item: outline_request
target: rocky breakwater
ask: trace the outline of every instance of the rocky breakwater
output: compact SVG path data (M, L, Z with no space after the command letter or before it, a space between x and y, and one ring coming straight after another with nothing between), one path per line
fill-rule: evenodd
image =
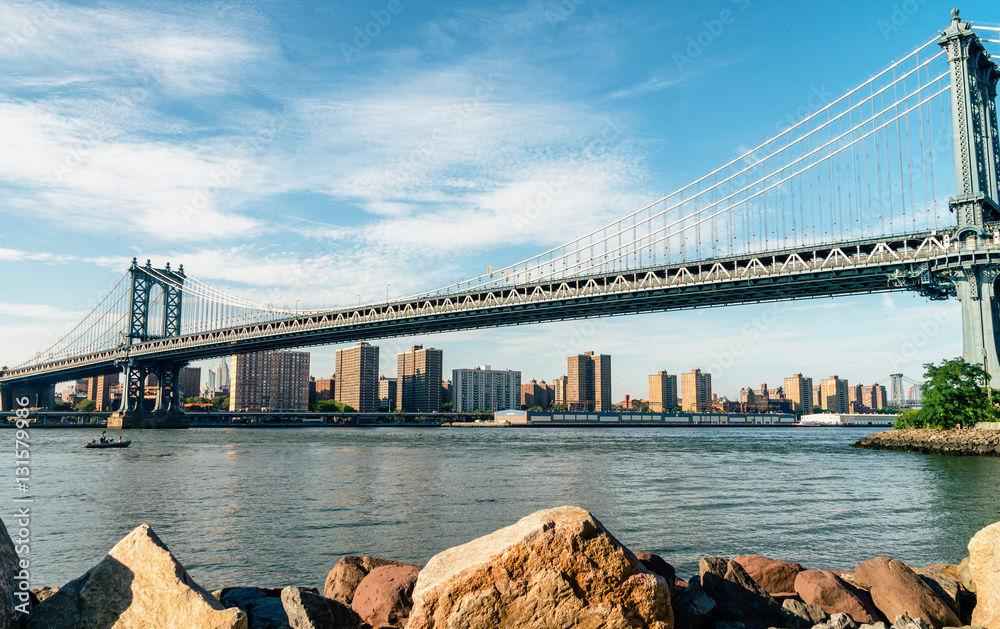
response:
M655 554L630 552L590 513L575 507L561 507L533 513L512 525L434 556L423 568L391 559L347 556L329 571L322 594L310 587L233 587L210 594L198 585L150 528L143 524L128 535L86 574L60 587L32 591L28 610L20 603L11 541L0 534L0 574L4 605L0 605L0 629L356 629L631 628L674 629L934 629L975 626L1000 629L1000 522L981 530L969 544L970 555L960 565L936 564L918 568L887 557L872 558L847 571L829 571L755 555L700 558L698 574L686 582L676 578L674 568Z
M947 430L907 428L909 429L884 431L861 439L852 446L877 450L889 450L933 454L965 456L1000 456L1000 431L992 430L983 430L972 428Z

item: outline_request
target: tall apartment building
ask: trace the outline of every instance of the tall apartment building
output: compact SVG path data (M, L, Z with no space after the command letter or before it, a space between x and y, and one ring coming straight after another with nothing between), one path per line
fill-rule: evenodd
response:
M580 355L568 356L567 363L566 403L571 411L600 412L608 412L612 409L611 372L611 355L596 355L591 351Z
M119 373L113 373L90 378L86 380L87 385L86 399L95 401L96 404L95 411L108 411L113 410L111 407L111 392L114 387L119 381Z
M441 400L442 404L450 403L453 402L452 387L452 382L453 381L450 380L442 382L442 395Z
M651 411L656 412L668 412L678 405L677 375L669 375L666 371L660 371L648 377L649 387L649 406Z
M280 411L308 411L310 353L273 350L232 356L232 370L226 369L230 374L229 399L229 411L266 409Z
M361 341L354 347L336 351L336 380L334 399L363 413L379 411L379 347Z
M493 370L488 364L472 369L455 369L452 373L454 407L457 412L470 412L475 410L494 411L519 409L521 401L521 372L509 370Z
M210 369L208 372L207 392L209 392L210 396L214 394L217 385L216 382L216 372Z
M400 410L407 412L437 412L441 410L443 356L442 350L431 348L424 349L422 345L413 345L410 351L397 354L397 396Z
M320 378L315 380L316 401L336 400L335 393L336 389L335 380L335 375L332 374L330 378Z
M568 385L568 376L561 376L553 381L552 387L553 387L554 404L566 404L566 393Z
M836 376L830 376L829 378L820 382L820 406L825 410L834 413L845 413L849 412L849 397L848 390L849 388L847 379L841 379Z
M555 403L555 390L553 386L546 384L544 380L540 383L533 379L530 383L521 385L521 398L520 405L526 408L539 407L543 409L548 409L551 405Z
M381 376L378 381L379 393L379 410L385 410L389 411L397 409L397 379Z
M813 383L812 378L803 377L800 373L784 379L783 391L786 398L791 400L793 411L809 414L813 411Z
M688 373L681 374L682 398L682 409L686 412L693 412L702 413L711 411L713 401L711 379L711 374L703 373L698 369L693 369Z
M887 406L887 396L885 387L881 385L876 384L871 386L865 386L861 387L861 404L872 411L877 411Z
M200 395L201 387L201 367L184 367L179 370L177 384L180 394L182 400L192 397L196 397Z

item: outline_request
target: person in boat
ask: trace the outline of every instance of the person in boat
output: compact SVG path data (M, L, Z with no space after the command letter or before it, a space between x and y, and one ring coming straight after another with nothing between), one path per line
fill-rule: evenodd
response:
M119 435L118 440L119 443L123 442L122 441L122 437L123 436Z

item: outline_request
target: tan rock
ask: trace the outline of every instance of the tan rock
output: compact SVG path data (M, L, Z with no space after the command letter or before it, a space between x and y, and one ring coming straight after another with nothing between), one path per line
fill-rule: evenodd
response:
M985 527L974 535L968 545L969 554L968 569L976 591L977 601L972 616L972 624L992 629L1000 629L1000 522Z
M375 568L388 565L409 565L397 561L367 556L357 556L349 555L340 559L333 569L329 572L325 581L323 596L340 602L348 606L352 604L354 593L357 587L365 577Z
M247 622L245 614L238 609L227 609L207 592L196 584L148 525L142 524L115 545L104 559L81 577L67 584L31 611L29 619L29 629L172 629L245 629Z
M895 618L900 615L922 618L932 629L939 629L946 626L959 627L962 623L952 609L910 567L894 559L886 557L879 557L860 563L855 572L856 579L869 588L873 600L877 608L888 618Z
M735 561L740 564L752 579L769 594L786 593L794 591L795 578L799 572L805 571L805 567L800 564L780 561L759 555L744 556L736 556Z
M615 539L591 514L581 508L567 506L537 512L506 528L435 555L419 573L413 597L415 603L406 629L443 629L460 626L467 629L562 628L622 629L634 627L672 629L673 623L669 589L664 579L645 570L633 554Z
M858 623L875 623L880 621L881 617L871 600L864 591L852 587L829 570L806 570L796 576L795 589L804 603L819 606L828 614L847 613Z

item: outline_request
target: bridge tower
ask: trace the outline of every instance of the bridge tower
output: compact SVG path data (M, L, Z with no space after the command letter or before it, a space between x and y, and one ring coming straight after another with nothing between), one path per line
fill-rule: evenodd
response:
M957 218L957 242L971 252L981 248L1000 225L1000 191L997 186L1000 175L1000 141L998 135L996 104L997 88L1000 72L969 23L960 19L958 9L953 9L951 23L937 43L946 51L951 70L953 117L953 140L957 190L950 202L950 208ZM963 322L963 356L967 362L982 364L990 374L992 387L1000 387L1000 305L997 301L996 281L1000 268L990 265L978 265L970 263L950 275L961 303Z
M124 357L120 362L124 373L121 407L109 418L108 428L188 428L188 421L184 414L178 386L179 370L187 363L171 361L148 362L131 355L130 349L133 345L155 339L179 336L181 332L182 292L185 277L182 264L177 271L172 271L168 262L164 269L154 269L149 260L141 267L133 257L131 269L129 324ZM151 374L157 378L157 397L153 410L147 411L144 398L146 377ZM159 304L152 304L161 310L156 318L156 329L151 329L151 298L156 286L161 290Z

